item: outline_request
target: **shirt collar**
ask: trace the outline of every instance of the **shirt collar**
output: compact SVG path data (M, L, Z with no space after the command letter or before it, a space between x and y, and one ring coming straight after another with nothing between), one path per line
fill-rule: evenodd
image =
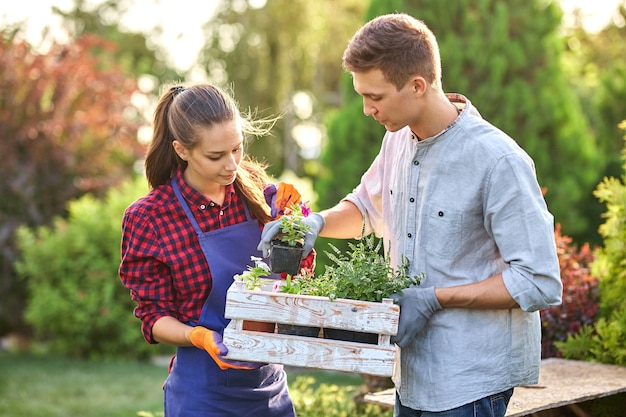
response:
M435 142L458 123L462 119L469 117L469 115L481 117L480 113L473 107L469 99L468 99L463 95L456 93L446 93L445 95L452 104L456 107L459 112L459 114L452 123L436 134L435 135L420 141L417 141L416 135L412 133L412 137L419 146L427 146Z
M208 204L217 206L217 204L211 204L212 200L202 194L190 186L184 181L183 174L184 170L179 167L170 181L175 181L179 188L183 197L188 203L191 206L204 206ZM235 194L235 188L233 184L226 185L226 188L224 203L219 207L225 207L229 206Z

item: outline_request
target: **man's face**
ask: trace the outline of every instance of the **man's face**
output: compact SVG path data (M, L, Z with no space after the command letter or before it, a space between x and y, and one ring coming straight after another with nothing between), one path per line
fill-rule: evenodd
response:
M353 72L353 84L355 91L363 97L363 101L364 115L371 116L380 123L385 126L388 131L393 132L411 124L415 117L415 90L410 82L404 85L401 90L397 90L396 86L388 81L380 70L376 69L366 72Z

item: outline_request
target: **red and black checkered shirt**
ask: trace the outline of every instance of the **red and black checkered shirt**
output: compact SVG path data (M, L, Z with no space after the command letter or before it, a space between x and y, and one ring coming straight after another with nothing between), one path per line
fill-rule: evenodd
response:
M184 323L198 320L204 303L211 289L211 273L194 230L168 181L132 204L126 209L122 223L121 262L119 273L123 284L130 289L132 299L137 303L134 313L142 322L142 332L148 343L156 343L152 336L152 327L157 320L165 316L171 316ZM215 230L245 221L246 215L243 200L236 192L232 185L227 186L223 205L217 205L184 182L182 172L178 171L171 181L176 181L185 200L203 232ZM310 255L302 264L314 264Z

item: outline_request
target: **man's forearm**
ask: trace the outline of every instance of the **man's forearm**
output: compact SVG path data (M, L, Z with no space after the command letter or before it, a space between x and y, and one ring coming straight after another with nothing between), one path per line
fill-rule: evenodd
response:
M519 308L519 306L511 296L505 286L502 277L502 273L488 278L480 282L465 285L443 288L437 288L435 292L438 299L443 308L495 309L504 309Z
M320 212L324 218L326 223L319 236L330 238L344 239L357 238L361 236L362 224L363 219L361 213L355 205L347 201L342 201L330 209L324 210Z

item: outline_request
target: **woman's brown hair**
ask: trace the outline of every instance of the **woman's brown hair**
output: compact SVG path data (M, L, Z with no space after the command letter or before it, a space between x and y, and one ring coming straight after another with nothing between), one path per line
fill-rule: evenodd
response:
M145 171L150 186L154 188L166 183L174 174L179 167L186 168L187 163L180 158L174 150L172 142L176 140L190 150L197 145L199 139L196 133L196 128L206 128L218 123L240 119L244 134L260 135L269 132L268 124L273 120L254 121L243 118L235 102L227 93L215 86L207 84L200 84L187 88L180 86L169 87L161 97L156 107L154 115L153 137L148 149L145 161ZM252 160L245 154L238 169L234 185L237 192L244 198L252 216L264 224L271 220L269 209L263 195L263 189L269 181L264 165Z

